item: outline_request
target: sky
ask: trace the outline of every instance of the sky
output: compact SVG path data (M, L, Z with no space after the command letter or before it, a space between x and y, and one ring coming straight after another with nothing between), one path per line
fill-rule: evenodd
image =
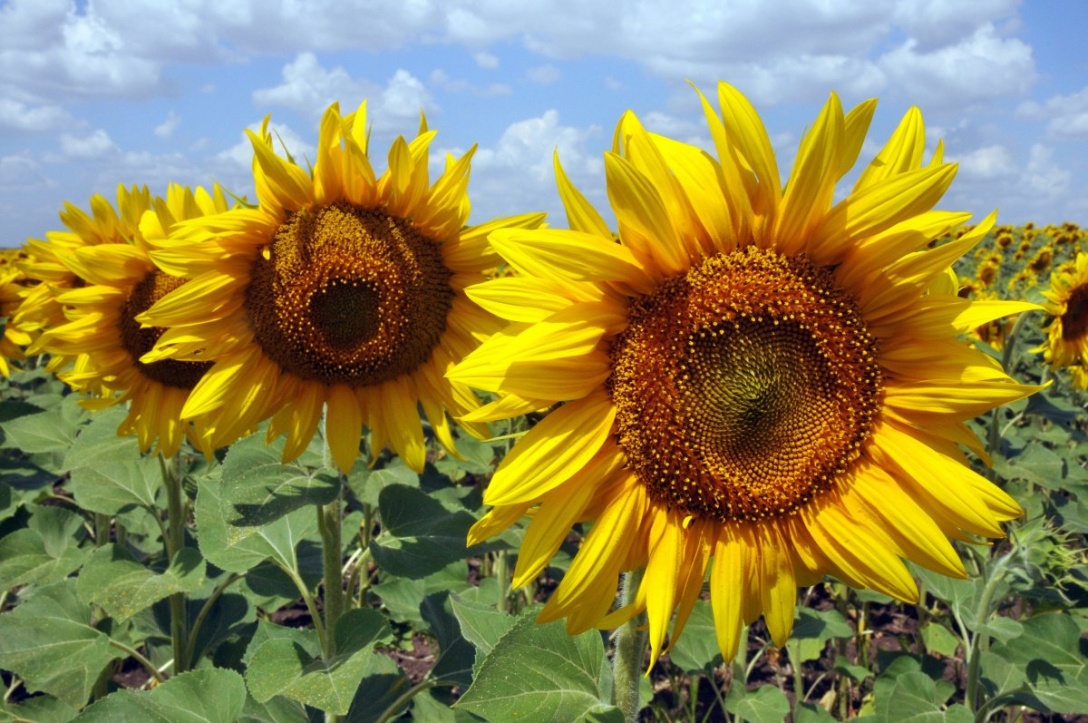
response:
M633 110L648 129L713 150L693 83L713 99L719 79L746 93L765 121L785 176L803 132L834 90L847 109L870 97L881 99L859 165L875 155L911 104L923 110L930 149L943 137L946 159L960 163L958 176L939 207L983 215L997 207L1000 223L1088 223L1088 54L1085 50L1088 4L1079 0L692 0L178 0L0 0L0 246L13 247L61 227L58 214L66 201L85 209L94 193L115 199L118 184L139 184L162 196L171 182L195 186L219 182L234 194L253 196L250 147L242 129L257 127L265 115L296 159L312 159L320 115L335 100L346 113L368 98L372 154L379 169L395 136L414 137L422 110L438 135L431 147L437 171L446 152L460 154L477 144L471 179L472 223L528 211L547 211L551 225L566 226L551 167L555 150L575 185L603 212L607 207L602 155L624 110Z

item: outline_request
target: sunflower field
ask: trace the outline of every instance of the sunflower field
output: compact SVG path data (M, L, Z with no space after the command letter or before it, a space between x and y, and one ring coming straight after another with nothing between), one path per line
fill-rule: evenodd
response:
M471 155L432 159L428 123L386 149L370 149L367 108L326 110L314 159L295 159L267 130L251 133L255 199L212 188L126 186L61 210L62 227L0 256L0 671L3 719L34 721L691 721L1068 721L1088 719L1088 236L1075 224L1012 227L939 206L957 171L940 144L927 150L921 111L910 109L870 163L858 163L877 101L844 110L834 93L803 135L792 170L782 172L757 110L726 83L702 100L713 148L699 148L650 132L628 111L603 159L612 226L554 162L565 220L532 212L469 225Z

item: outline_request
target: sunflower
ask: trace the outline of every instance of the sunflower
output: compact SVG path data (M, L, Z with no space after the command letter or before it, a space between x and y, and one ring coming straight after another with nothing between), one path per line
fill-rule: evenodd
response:
M77 287L56 294L54 301L64 307L66 321L45 329L33 348L78 360L74 368L57 372L60 378L74 388L93 390L98 398L83 401L87 408L100 409L124 402L130 402L128 415L117 431L121 434L136 434L141 449L146 452L157 441L157 450L168 457L177 453L185 433L199 446L202 437L180 419L180 412L190 392L211 364L206 361L166 360L145 364L139 358L152 349L163 330L143 327L134 319L159 299L186 282L157 268L149 255L156 244L166 244L167 230L180 220L224 212L229 208L222 190L216 185L212 193L171 185L165 199L156 198L128 243L110 243L54 250L57 261L82 282Z
M30 336L11 323L13 315L30 290L28 281L22 270L17 267L17 262L28 259L27 251L20 249L5 249L0 252L0 315L4 322L3 331L0 337L0 374L9 378L11 371L10 361L22 361L25 357L23 350L31 341Z
M798 585L813 585L825 574L905 600L917 600L917 587L901 558L959 578L966 573L948 538L1002 537L1000 522L1022 514L1014 500L971 469L958 445L982 449L963 421L1032 392L959 338L972 327L1033 306L1018 302L980 302L959 298L950 264L987 234L993 217L958 239L925 251L927 243L963 223L970 214L930 210L946 190L957 168L936 155L925 165L922 115L913 108L844 200L834 204L836 182L856 163L876 103L868 100L846 115L833 94L802 142L784 191L768 134L750 102L733 87L719 85L720 116L702 99L718 155L645 131L633 113L623 116L605 162L608 195L619 226L619 241L556 163L557 180L571 230L501 231L491 234L492 245L520 275L468 288L469 298L513 323L453 368L451 379L505 395L466 418L485 422L560 404L521 438L497 470L483 498L492 508L469 532L472 544L532 515L518 556L514 585L525 585L538 576L577 522L593 523L571 565L541 613L542 622L566 617L569 632L612 626L646 610L653 660L661 653L674 611L673 641L679 636L708 575L719 648L728 660L736 654L743 625L763 614L775 644L784 645L792 627ZM633 604L612 611L618 576L637 567L645 570Z
M116 207L100 194L90 198L90 214L68 202L60 213L60 219L68 230L48 232L45 240L29 239L24 246L29 256L18 264L29 280L38 284L29 290L14 315L11 323L31 341L27 352L33 355L41 352L39 338L44 331L67 323L64 307L56 298L70 289L83 287L87 282L60 260L61 255L83 248L111 244L127 245L138 235L140 220L144 212L151 208L151 196L146 187L127 187L118 186ZM46 369L55 373L70 366L84 367L90 357L56 351L51 356Z
M1047 301L1044 308L1050 319L1047 329L1047 337L1043 344L1034 351L1043 353L1046 360L1055 368L1077 365L1088 366L1088 253L1077 253L1075 261L1056 270L1051 276L1049 289L1042 292Z
M462 291L500 263L485 241L489 232L509 226L535 228L544 214L526 214L465 229L470 204L466 191L472 153L448 159L443 173L432 185L429 180L429 146L434 136L423 121L413 142L397 137L389 153L388 169L377 178L367 152L366 105L343 117L335 103L323 115L313 171L275 154L266 121L258 134L249 133L255 153L254 174L259 205L187 221L171 236L178 241L201 238L198 249L152 251L163 268L192 280L137 318L148 325L169 327L145 362L167 359L216 360L185 403L182 417L200 419L213 446L227 445L270 416L269 439L286 434L285 459L297 458L311 440L326 407L325 435L337 466L348 472L358 455L362 427L369 428L374 451L389 445L414 469L422 471L426 454L419 404L442 445L455 454L447 414L464 415L480 404L468 386L446 382L444 372L500 325L499 320L469 302Z

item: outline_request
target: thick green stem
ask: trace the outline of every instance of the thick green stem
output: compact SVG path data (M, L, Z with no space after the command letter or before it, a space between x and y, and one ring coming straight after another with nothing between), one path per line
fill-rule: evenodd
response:
M184 533L186 520L182 486L175 459L166 460L160 453L159 458L163 480L167 493L168 512L165 545L168 560L171 564L184 547ZM188 643L186 597L184 593L177 593L170 596L171 631L172 649L174 662L173 674L178 675L188 670L187 647Z
M628 723L637 722L640 707L639 694L640 681L647 640L647 633L641 629L645 623L645 613L642 613L620 626L615 635L615 653L613 661L613 703L620 709ZM640 568L623 574L621 605L625 606L634 603L644 571Z
M980 704L979 695L981 664L981 654L989 649L989 636L981 631L976 631L968 651L968 669L966 685L966 705L972 712L977 710ZM980 626L987 623L991 615L996 593L1003 581L1009 555L1007 554L998 559L990 573L980 599L976 617Z
M326 660L335 655L335 629L336 623L344 611L344 602L341 535L342 521L340 495L335 500L318 508L318 525L322 541L323 551L325 634L326 639L324 649Z
M497 603L497 607L499 611L504 613L508 611L508 603L510 591L508 576L508 561L506 551L501 550L496 553L496 559L495 574L499 584L499 594Z

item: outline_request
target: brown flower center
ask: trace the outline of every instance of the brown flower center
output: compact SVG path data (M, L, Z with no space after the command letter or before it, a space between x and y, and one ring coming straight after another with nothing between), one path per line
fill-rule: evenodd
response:
M789 515L830 486L857 458L878 417L884 391L874 343L853 300L835 286L829 273L805 260L751 247L711 258L632 304L628 326L611 348L612 371L607 385L617 408L618 440L635 472L655 499L695 516L723 521L749 521Z
M159 327L143 327L134 318L145 311L165 295L184 284L186 280L156 270L148 273L133 289L122 310L121 317L121 334L122 344L132 357L136 366L144 376L165 385L188 390L194 388L207 370L212 366L212 362L179 361L170 359L158 361L149 364L139 361L140 357L152 349L165 331Z
M1062 326L1062 340L1066 342L1074 342L1083 338L1088 334L1088 284L1083 284L1072 289L1067 301L1065 313L1061 316Z
M279 229L266 252L254 262L244 302L257 340L266 354L285 370L303 378L331 384L344 383L354 386L378 385L415 369L427 360L443 333L454 295L450 286L451 272L444 266L439 247L405 220L378 209L362 209L343 202L292 213Z

